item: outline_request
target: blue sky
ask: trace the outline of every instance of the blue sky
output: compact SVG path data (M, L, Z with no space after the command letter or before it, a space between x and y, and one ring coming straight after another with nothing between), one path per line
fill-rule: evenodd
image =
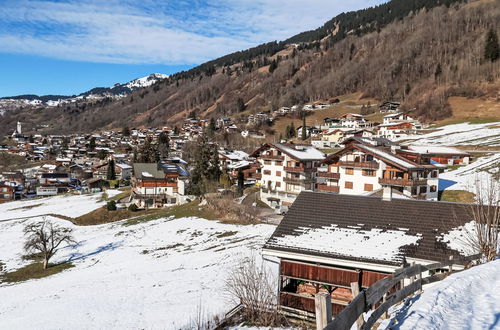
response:
M162 0L86 0L0 0L0 96L24 94L78 94L94 87L110 86L117 82L124 82L156 72L169 74L184 70L214 58L268 41L285 39L297 33L321 26L324 22L342 12L369 7L384 2L380 0L231 0Z

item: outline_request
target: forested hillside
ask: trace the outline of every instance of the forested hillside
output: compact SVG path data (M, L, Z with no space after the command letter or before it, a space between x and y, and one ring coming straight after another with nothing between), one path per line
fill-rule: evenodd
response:
M474 2L423 0L394 0L381 6L339 15L317 30L305 32L282 42L271 42L246 51L238 52L204 64L189 71L176 74L150 87L139 90L119 101L105 100L94 103L83 103L35 111L27 109L6 112L0 119L0 129L5 130L19 120L28 124L49 124L51 130L61 132L88 131L104 128L120 128L124 126L157 126L179 121L191 113L204 117L229 115L236 117L253 112L332 98L346 93L361 92L364 96L381 100L397 100L402 102L404 108L424 120L430 121L445 118L452 114L447 99L452 96L481 97L496 97L500 86L500 60L492 61L485 58L485 43L490 29L498 34L500 15L499 1L483 0Z

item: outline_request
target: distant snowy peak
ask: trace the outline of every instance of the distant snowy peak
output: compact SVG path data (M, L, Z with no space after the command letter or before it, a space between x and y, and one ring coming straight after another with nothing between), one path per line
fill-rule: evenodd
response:
M154 73L145 77L139 78L131 81L124 85L126 87L133 89L139 88L146 87L150 86L158 81L168 78L170 76L163 74L158 73Z
M0 98L0 109L4 108L14 108L28 105L38 107L42 107L45 105L51 107L66 103L70 103L88 99L95 100L106 98L119 98L124 97L138 89L150 86L161 80L168 78L170 76L160 73L154 73L145 77L139 78L123 84L121 83L117 83L110 87L97 87L75 96L51 95L40 96L36 95L24 95Z

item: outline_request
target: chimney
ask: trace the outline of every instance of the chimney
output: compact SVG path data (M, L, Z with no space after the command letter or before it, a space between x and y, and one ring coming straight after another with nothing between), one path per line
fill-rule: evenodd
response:
M392 199L392 187L389 185L384 185L383 187L383 191L382 200L385 201L391 201Z

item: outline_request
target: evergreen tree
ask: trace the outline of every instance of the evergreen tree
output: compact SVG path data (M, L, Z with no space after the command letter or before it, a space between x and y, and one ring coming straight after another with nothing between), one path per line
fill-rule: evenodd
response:
M179 135L179 130L178 126L175 126L174 129L173 133L175 134L173 135Z
M290 138L292 138L296 136L296 132L295 127L293 121L290 126Z
M301 131L302 135L302 137L301 135L302 140L306 140L307 139L307 135L306 120L305 116L303 117L302 132Z
M438 78L442 73L442 68L440 63L438 63L434 74L435 79L437 80Z
M237 100L236 109L237 107L237 112L241 112L245 110L246 107L243 99L242 98L238 98Z
M271 61L269 68L269 72L272 73L277 69L278 65L276 61L277 60L272 60L274 61Z
M170 144L169 137L166 132L163 132L159 135L158 140L158 152L161 159L166 159L169 155L170 148Z
M91 137L89 144L89 148L91 151L95 150L96 145L95 138L96 137Z
M484 58L492 62L496 61L500 56L500 49L499 45L498 38L496 31L492 28L493 29L490 29L487 35L486 40L484 54Z
M116 180L115 163L113 159L111 159L108 161L107 174L107 180Z
M138 160L139 162L148 163L155 163L159 161L160 157L158 150L156 145L152 143L152 139L149 135L145 140L144 144L140 147Z
M244 174L241 168L238 171L237 181L238 183L238 193L241 197L243 195L244 185Z
M197 140L196 146L194 152L194 160L193 169L191 173L191 193L195 195L202 195L208 191L209 185L212 182L219 182L221 174L221 171L219 165L219 159L216 145L209 142L206 135L201 135Z
M209 132L214 133L216 130L216 123L214 118L212 117L210 120L210 122L208 128Z
M124 127L123 127L122 131L122 135L127 137L130 136L130 129L126 126Z

